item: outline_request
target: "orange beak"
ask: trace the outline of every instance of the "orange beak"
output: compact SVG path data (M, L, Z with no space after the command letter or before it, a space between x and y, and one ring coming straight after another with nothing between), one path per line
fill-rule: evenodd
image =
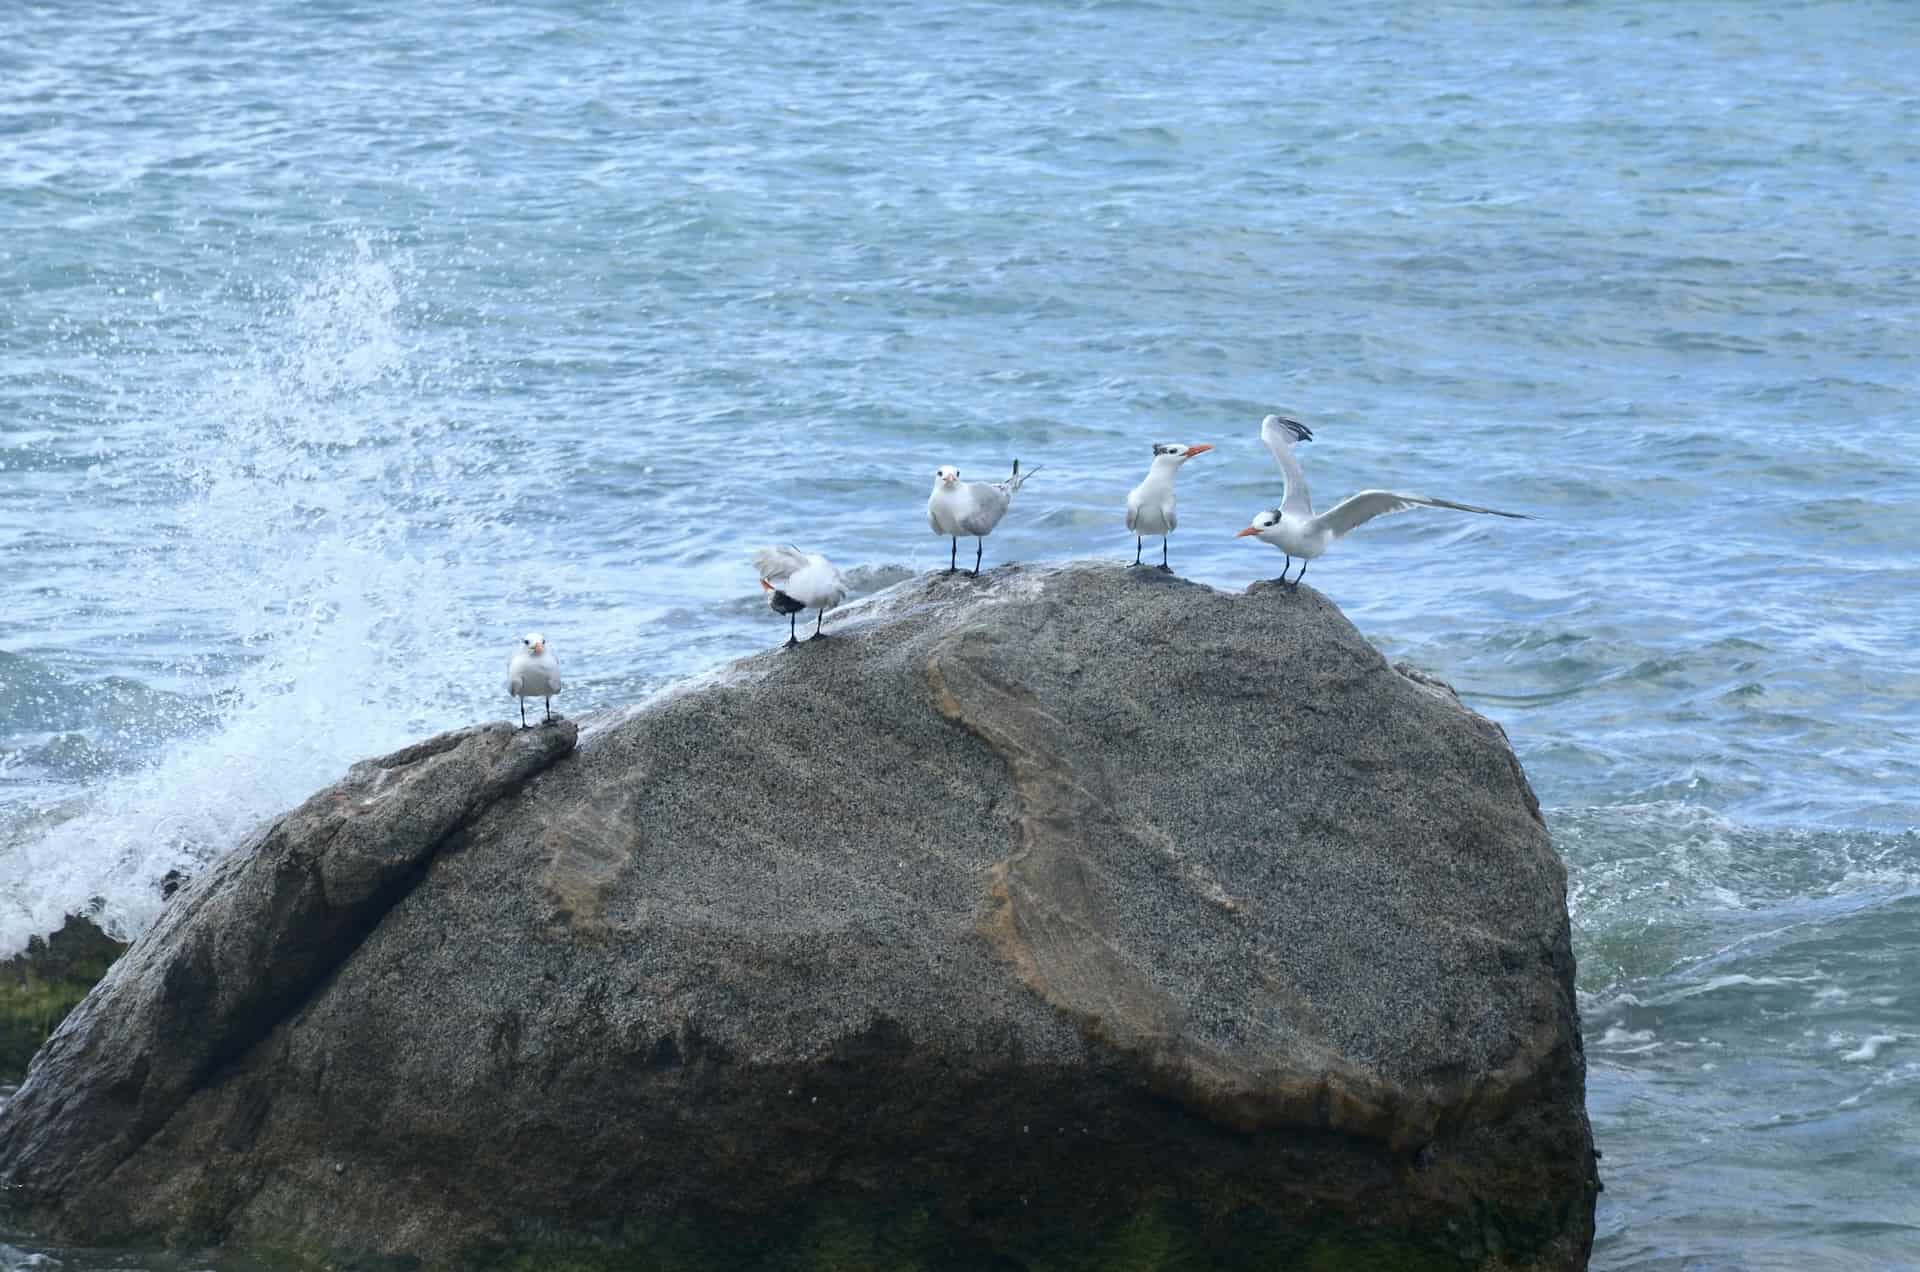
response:
M760 580L760 584L764 590L770 591L774 590L773 586L764 578Z
M1187 457L1191 457L1214 449L1211 444L1198 444L1187 448Z
M1238 532L1234 537L1245 537L1259 534L1260 528L1251 525Z
M533 645L532 650L536 655L542 654L544 651L544 642L540 642Z

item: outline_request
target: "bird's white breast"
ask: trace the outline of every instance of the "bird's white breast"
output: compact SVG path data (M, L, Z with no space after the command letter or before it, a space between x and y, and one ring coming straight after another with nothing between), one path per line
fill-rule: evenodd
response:
M944 536L953 537L963 533L960 524L971 504L963 486L943 487L935 490L928 502L928 514L933 533Z
M1128 527L1141 535L1165 535L1176 526L1175 501L1171 483L1158 483L1150 479L1131 491L1128 502Z
M508 689L509 695L523 697L544 697L559 693L562 684L556 658L550 653L535 655L524 651L514 655L509 666Z
M1332 537L1323 529L1316 530L1308 521L1292 517L1283 517L1281 521L1261 532L1258 537L1291 556L1313 560L1324 552Z

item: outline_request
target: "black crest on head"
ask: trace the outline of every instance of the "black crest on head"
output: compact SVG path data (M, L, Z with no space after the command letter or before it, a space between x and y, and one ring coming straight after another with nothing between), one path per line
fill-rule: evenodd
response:
M1175 454L1179 452L1181 448L1178 444L1173 444L1159 443L1154 445L1153 450L1155 455L1164 455Z

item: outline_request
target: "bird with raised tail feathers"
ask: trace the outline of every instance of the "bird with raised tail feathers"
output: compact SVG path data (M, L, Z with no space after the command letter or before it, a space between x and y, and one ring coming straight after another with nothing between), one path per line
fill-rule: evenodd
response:
M1236 537L1253 536L1283 551L1287 558L1279 581L1297 589L1308 562L1325 552L1336 539L1377 517L1421 506L1520 519L1532 519L1527 515L1418 495L1374 489L1360 491L1319 514L1314 514L1304 472L1292 448L1294 442L1312 441L1313 433L1297 421L1270 414L1262 420L1261 437L1282 471L1284 482L1283 500L1277 507L1260 512ZM1301 574L1289 582L1285 575L1295 556L1302 558Z
M824 639L822 627L826 610L843 602L848 589L842 572L821 554L804 552L795 545L761 547L753 553L752 560L773 611L790 617L790 637L787 646L799 644L796 629L798 614L806 608L815 608L818 613L813 639Z
M548 650L543 636L538 632L527 634L510 658L507 681L507 692L520 700L520 710L523 729L528 727L525 717L525 699L538 695L545 699L546 711L545 723L552 723L555 718L551 711L551 697L561 691L563 684L555 655Z
M1174 483L1180 467L1190 458L1213 449L1210 444L1187 445L1163 443L1153 446L1154 457L1147 477L1128 494L1126 505L1126 526L1136 534L1136 558L1133 565L1140 567L1143 536L1158 535L1162 537L1163 559L1159 569L1171 573L1167 558L1167 538L1177 525Z
M1010 478L996 483L960 482L958 469L951 466L939 467L927 508L929 523L934 534L953 539L948 575L957 572L957 539L962 535L977 537L976 562L971 577L979 575L984 539L1002 519L1014 495L1031 475L1040 470L1037 466L1023 475L1015 458Z

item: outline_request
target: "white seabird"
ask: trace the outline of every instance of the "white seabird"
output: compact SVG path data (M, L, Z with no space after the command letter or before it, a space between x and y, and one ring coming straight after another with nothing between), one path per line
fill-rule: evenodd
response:
M1177 525L1175 493L1175 478L1181 466L1190 458L1213 449L1210 444L1187 445L1163 443L1153 446L1154 457L1147 477L1128 494L1126 505L1126 526L1136 534L1136 566L1141 565L1142 542L1145 535L1161 535L1163 542L1163 561L1159 569L1171 573L1167 558L1167 538Z
M977 537L976 562L971 576L978 577L985 536L993 531L1004 515L1012 499L1026 479L1040 468L1034 468L1022 475L1017 458L1009 478L997 483L959 482L959 469L951 466L940 466L927 507L929 523L934 534L953 538L948 575L957 571L957 538L962 535Z
M819 611L813 639L825 638L821 628L826 610L843 602L848 589L842 572L821 554L805 552L795 545L761 547L753 553L752 562L760 577L761 586L768 592L770 609L790 617L790 646L800 643L795 630L798 612L810 607Z
M1258 513L1236 537L1254 536L1284 552L1287 558L1280 581L1287 584L1286 571L1295 556L1303 559L1301 573L1288 584L1296 589L1309 561L1318 557L1337 539L1373 518L1418 507L1430 507L1520 519L1532 519L1527 515L1419 495L1374 489L1358 492L1318 515L1314 514L1304 472L1291 447L1295 441L1312 441L1312 433L1297 421L1270 414L1262 420L1261 437L1283 472L1284 496L1278 507Z
M544 637L537 632L527 634L510 658L506 688L509 695L519 698L523 728L528 727L525 718L525 699L538 695L546 700L546 723L552 723L551 696L560 692L563 685L555 655L547 650Z

